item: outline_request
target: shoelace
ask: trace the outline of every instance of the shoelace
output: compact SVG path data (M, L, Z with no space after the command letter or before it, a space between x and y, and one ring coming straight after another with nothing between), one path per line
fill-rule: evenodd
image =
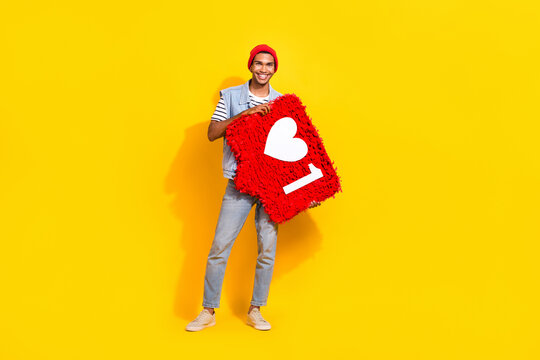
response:
M262 322L267 323L267 321L263 318L261 313L258 311L252 311L251 314L252 318L253 316L257 322Z
M202 323L206 321L205 318L206 315L210 317L212 317L212 315L205 311L202 311L198 316L198 317L192 322L197 324Z

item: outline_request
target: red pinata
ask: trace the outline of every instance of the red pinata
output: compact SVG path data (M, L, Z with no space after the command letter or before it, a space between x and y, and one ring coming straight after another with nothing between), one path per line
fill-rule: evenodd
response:
M263 116L259 113L243 116L237 119L227 127L226 139L237 160L235 183L238 190L259 198L270 218L277 223L283 223L309 207L313 200L321 202L341 191L340 179L337 175L332 162L327 154L317 130L305 112L305 107L295 94L285 94L270 102L270 112Z

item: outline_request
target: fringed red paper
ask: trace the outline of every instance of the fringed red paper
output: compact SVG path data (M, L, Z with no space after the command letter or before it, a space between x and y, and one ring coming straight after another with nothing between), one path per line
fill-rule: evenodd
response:
M234 180L238 190L259 198L270 218L277 223L283 223L309 207L313 201L321 202L335 195L341 188L340 181L332 162L327 154L317 130L306 113L305 107L297 96L293 94L285 94L270 102L271 111L263 116L259 113L243 116L237 119L227 127L226 139L237 160L237 172ZM286 117L290 117L296 122L297 130L295 137L301 139L307 144L308 150L307 155L295 162L282 161L264 154L267 138L271 128L277 121ZM310 174L309 164L322 171L322 177L286 194L284 187Z

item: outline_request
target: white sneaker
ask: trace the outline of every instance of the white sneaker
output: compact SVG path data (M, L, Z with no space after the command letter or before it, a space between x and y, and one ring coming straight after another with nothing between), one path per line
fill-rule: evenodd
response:
M272 329L270 323L263 318L258 308L253 308L249 314L248 312L247 320L247 324L254 327L255 329L260 330L268 330Z
M199 315L198 314L197 318L192 321L186 326L186 330L189 331L199 331L207 327L213 326L216 324L215 315L215 310L213 314L211 314L207 309L203 309Z

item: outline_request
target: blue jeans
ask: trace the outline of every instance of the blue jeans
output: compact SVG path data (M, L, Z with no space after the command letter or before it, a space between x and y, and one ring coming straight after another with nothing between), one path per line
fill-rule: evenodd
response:
M253 292L251 301L251 305L260 306L266 305L273 270L277 240L277 224L271 221L258 199L247 194L238 191L233 180L229 179L223 199L213 242L207 260L204 288L203 307L219 308L222 285L228 259L233 243L243 226L252 207L256 203L255 222L257 233L258 251Z

